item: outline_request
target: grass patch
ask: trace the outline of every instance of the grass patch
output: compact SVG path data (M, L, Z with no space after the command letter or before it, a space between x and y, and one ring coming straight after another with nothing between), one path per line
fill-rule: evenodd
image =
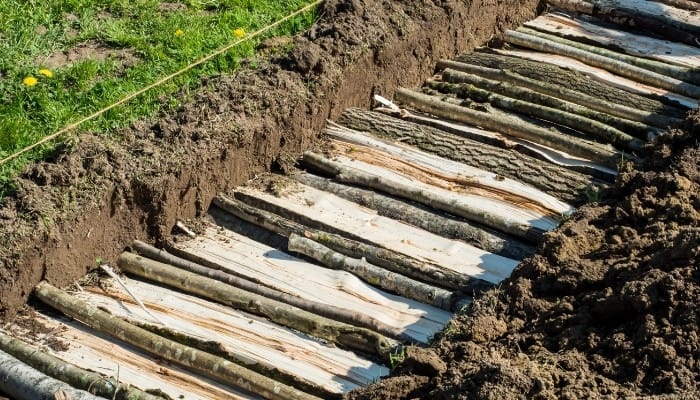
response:
M65 0L57 2L44 1L4 0L0 2L0 159L43 138L68 124L102 108L237 39L243 32L251 32L271 23L308 4L311 0L189 0L177 2L165 2L153 0ZM80 129L106 133L167 107L177 107L177 100L162 102L163 98L183 88L195 88L202 77L235 71L241 58L252 56L258 40L251 40L155 89L83 125ZM55 151L55 145L47 145L0 167L0 200L12 190L11 178L29 162L45 158ZM269 32L266 36L291 35L310 27L316 17L312 11L293 19Z

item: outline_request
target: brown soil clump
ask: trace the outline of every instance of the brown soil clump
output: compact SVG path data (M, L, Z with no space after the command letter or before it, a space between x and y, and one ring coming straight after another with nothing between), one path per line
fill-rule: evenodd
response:
M201 88L180 109L151 121L142 121L109 137L84 134L74 148L58 153L53 160L31 166L16 180L17 192L0 206L0 317L11 318L41 278L63 287L95 266L97 257L112 263L122 249L136 239L157 242L166 239L177 218L185 220L205 214L213 197L260 173L293 160L316 142L324 122L351 106L368 107L372 92L390 95L398 85L415 86L432 73L437 59L452 56L481 44L509 28L513 28L534 15L537 1L500 1L445 2L361 0L327 0L320 9L321 20L304 35L294 38L291 52L272 60L255 60L256 68L245 68L238 74L207 79Z
M583 207L557 230L548 234L537 255L523 262L501 288L488 293L463 314L458 316L433 346L448 367L442 372L405 370L397 367L398 377L348 396L353 399L381 398L386 399L476 399L697 398L700 394L700 308L696 305L700 294L700 176L700 112L687 121L684 130L665 136L653 147L643 163L622 173L602 202ZM402 387L393 391L391 381Z

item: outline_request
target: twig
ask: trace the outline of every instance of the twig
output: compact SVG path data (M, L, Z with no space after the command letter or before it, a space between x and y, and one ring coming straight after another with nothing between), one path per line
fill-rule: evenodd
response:
M167 327L167 324L160 319L149 311L142 302L127 286L119 276L115 273L111 267L105 264L101 264L99 267L103 270L112 278L120 284L125 290L135 301L141 308L141 309L153 319L162 325Z

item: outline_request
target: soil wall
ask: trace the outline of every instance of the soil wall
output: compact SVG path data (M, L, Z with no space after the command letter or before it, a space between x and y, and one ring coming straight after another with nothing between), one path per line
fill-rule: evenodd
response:
M213 196L281 163L288 162L318 141L317 135L327 118L333 118L348 106L368 107L372 92L390 96L398 85L416 86L429 76L437 60L475 47L534 16L538 2L509 0L431 1L329 0L322 6L320 22L302 36L294 38L293 51L248 63L239 74L204 80L202 89L193 94L183 93L178 97L184 103L176 110L149 121L141 121L108 137L87 134L52 160L32 165L17 180L18 191L0 205L0 318L11 318L27 299L35 284L44 278L57 285L65 285L95 266L97 257L110 263L133 239L160 241L167 237L177 218L191 219L205 212Z

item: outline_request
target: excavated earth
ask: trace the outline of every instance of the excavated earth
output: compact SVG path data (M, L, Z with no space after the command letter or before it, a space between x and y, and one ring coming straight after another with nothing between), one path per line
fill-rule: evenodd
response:
M174 112L134 124L108 137L85 134L75 147L59 153L55 159L33 165L16 180L17 191L0 205L0 318L11 319L25 303L34 286L43 278L59 286L68 284L96 266L95 256L111 262L134 237L158 243L169 234L177 218L194 218L206 212L213 197L269 169L292 160L314 144L327 118L333 118L349 106L369 106L372 93L391 93L399 85L417 85L431 73L437 60L478 46L535 15L537 1L430 1L329 0L319 9L320 20L306 33L294 38L294 48L286 55L255 60L256 67L244 68L238 74L207 79L195 94L180 93L183 105Z
M283 166L314 145L325 120L352 106L368 106L371 93L391 93L398 85L416 85L430 75L436 60L479 45L536 14L536 2L487 1L457 2L338 0L324 3L321 20L306 34L297 38L290 55L258 63L259 68L212 79L176 112L137 124L109 138L87 135L75 148L59 154L56 159L30 167L17 181L18 191L0 207L2 237L0 247L0 312L6 321L16 315L37 282L42 278L61 286L81 276L95 265L95 254L112 261L134 237L154 242L165 240L178 217L194 218L205 213L216 192L227 190L264 171ZM699 311L694 302L700 295L697 259L700 252L700 193L699 148L700 113L689 116L684 126L646 149L641 162L628 164L613 186L601 194L599 201L582 207L556 230L546 234L536 256L526 259L500 287L478 298L468 310L458 315L428 349L410 348L390 378L347 396L353 399L460 399L697 398L700 379Z
M699 116L696 112L688 118L683 129L665 137L647 151L645 162L629 167L598 203L583 206L558 229L547 234L535 257L525 260L502 285L476 301L473 308L453 319L451 325L435 343L431 351L408 352L408 357L393 377L353 395L352 399L444 399L467 398L485 399L676 398L698 399L700 376L699 297L700 215L700 131Z

